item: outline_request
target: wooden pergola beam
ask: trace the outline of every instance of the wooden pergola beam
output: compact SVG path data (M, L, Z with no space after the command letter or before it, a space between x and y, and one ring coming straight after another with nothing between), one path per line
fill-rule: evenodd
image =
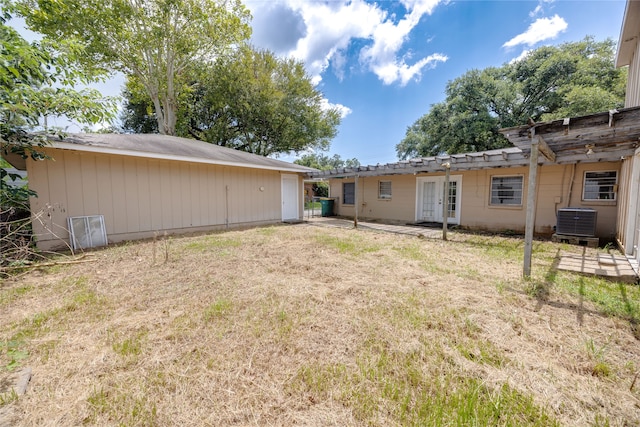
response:
M538 148L541 154L548 160L553 163L555 163L556 159L556 153L551 149L547 143L542 137L543 136L538 135ZM533 146L532 149L533 151Z
M532 138L531 151L530 159L527 192L525 234L523 270L523 276L530 279L531 273L532 253L535 222L536 200L537 188L536 190L538 163L539 143L541 139ZM532 129L533 134L536 129Z

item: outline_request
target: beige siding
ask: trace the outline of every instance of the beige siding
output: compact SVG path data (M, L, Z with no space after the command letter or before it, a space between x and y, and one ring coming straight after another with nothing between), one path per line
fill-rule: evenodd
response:
M452 172L452 176L461 176L460 225L473 229L496 231L512 230L518 232L524 232L526 213L526 197L528 174L528 167L519 167L457 172ZM620 162L569 165L540 166L538 178L535 231L539 235L551 235L556 224L556 213L558 208L571 207L592 208L598 210L597 235L603 239L614 240L616 229L617 201L582 201L585 171L614 170L618 172L620 181ZM417 177L442 176L442 173L434 174L407 175L382 177L359 177L358 182L358 215L362 220L371 219L398 222L412 222L416 220ZM523 206L491 206L490 200L491 176L523 175ZM338 197L336 205L336 214L343 216L352 217L355 211L354 206L344 205L342 198L342 183L355 181L351 178L330 180L331 197ZM377 196L379 180L390 180L392 184L392 200L380 200Z
M66 230L67 217L103 214L109 242L149 237L165 231L174 233L253 224L277 222L281 219L281 177L278 171L262 170L191 163L50 149L46 150L56 161L28 162L31 188L39 194L31 200L34 222L34 230L41 248L63 248L69 236Z

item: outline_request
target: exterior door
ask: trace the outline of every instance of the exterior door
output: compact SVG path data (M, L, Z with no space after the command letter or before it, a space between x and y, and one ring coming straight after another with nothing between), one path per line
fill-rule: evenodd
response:
M282 221L293 220L299 220L299 206L298 177L297 175L287 174L282 174Z
M445 177L427 177L423 178L417 178L417 203L416 222L443 222L443 216L444 191ZM460 210L461 176L451 176L449 183L449 204L447 210L448 218L447 222L453 224L459 224Z

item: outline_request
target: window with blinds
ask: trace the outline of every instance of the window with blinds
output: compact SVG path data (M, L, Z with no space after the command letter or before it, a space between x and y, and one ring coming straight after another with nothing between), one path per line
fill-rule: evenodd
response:
M379 199L391 199L392 195L392 186L391 181L379 181L378 196Z
M617 175L617 171L601 171L597 172L585 172L585 176L583 190L583 200L587 201L606 200L616 200Z
M493 176L491 179L491 194L490 205L497 206L522 206L523 184L523 176L519 175L520 176Z
M351 182L352 183L343 183L343 204L348 205L354 205L355 203L355 183Z

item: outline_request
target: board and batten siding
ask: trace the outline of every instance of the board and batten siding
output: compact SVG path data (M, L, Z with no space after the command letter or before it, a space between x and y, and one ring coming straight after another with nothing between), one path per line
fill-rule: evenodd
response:
M625 107L633 107L640 106L640 43L636 43L632 58L628 68L627 88L625 98Z
M528 177L528 167L513 167L464 171L452 171L451 176L461 176L460 225L466 228L498 232L509 230L524 233L526 218L526 197ZM621 162L602 162L559 165L544 165L539 167L538 177L535 227L535 234L551 236L557 221L556 209L568 207L591 208L598 210L596 235L605 240L614 240L616 231L617 209L618 201L583 201L582 197L585 172L600 171L617 171L620 180ZM361 220L379 220L391 222L408 223L416 221L417 178L444 176L444 172L428 174L363 177L358 178L358 215ZM490 201L491 180L493 176L509 176L518 175L523 176L523 201L521 206L491 206ZM346 182L355 182L353 178L331 179L330 184L331 196L340 198L335 211L340 216L353 217L356 207L342 203L342 184ZM392 199L380 200L377 196L377 185L380 180L392 181Z
M205 164L53 149L48 148L46 153L55 159L38 162L37 167L30 159L28 166L30 186L39 195L31 200L34 233L41 249L57 249L65 246L64 241L68 242L67 216L104 215L108 242L114 242L151 237L157 234L208 230L233 226L253 225L279 222L281 218L281 173L277 171Z

